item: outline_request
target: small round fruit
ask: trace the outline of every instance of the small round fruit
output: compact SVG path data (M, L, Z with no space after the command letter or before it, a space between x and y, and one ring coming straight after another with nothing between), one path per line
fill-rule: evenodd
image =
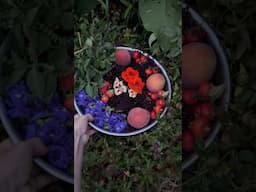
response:
M72 97L68 97L70 98L66 98L64 101L64 107L69 111L73 113L74 111L75 113L74 102L74 98Z
M150 114L150 118L154 120L155 118L156 120L156 112L154 111L153 110Z
M150 121L150 113L145 109L138 107L136 108L134 108L129 111L127 118L127 122L133 127L137 129L140 129L146 126Z
M196 103L197 101L196 97L196 93L194 89L188 89L184 88L182 91L182 98L183 102L187 105L192 105Z
M145 70L145 74L147 75L151 75L153 73L152 69L149 68Z
M205 43L191 43L184 46L183 45L182 54L182 86L186 88L197 88L200 84L201 82L210 80L215 71L217 59L216 60L216 55L212 47Z
M138 51L134 51L132 54L132 56L135 60L136 59L140 57L140 53Z
M149 76L146 82L146 83L148 90L150 90L152 92L157 92L163 89L165 85L165 79L163 75L159 73L155 73L157 74L151 74L153 75Z
M156 101L156 105L163 107L165 106L165 103L164 99L159 99Z
M158 105L154 107L154 112L155 110L156 114L160 114L161 113L163 109L162 110L162 106Z
M211 119L213 115L213 105L210 103L203 103L201 104L200 105L200 113L199 115L209 119Z
M202 97L208 97L210 92L211 87L208 81L205 81L201 83L199 87L198 94Z
M59 86L62 90L67 91L73 91L74 87L74 74L72 73L70 74L64 75L59 78Z
M150 93L149 95L152 100L157 100L158 96L156 93Z
M129 52L129 51L121 49L117 49L115 52L115 60L116 64L124 66L129 65L131 61L131 56Z
M205 137L207 133L207 127L209 123L208 119L203 117L200 117L191 122L191 130L194 136L197 137Z
M191 133L191 132L187 130L188 131L184 131L184 133L182 135L182 148L184 152L189 152L193 151L195 142L195 138L194 137Z
M164 92L165 91L161 90L157 92L158 96L161 97L163 96Z
M140 62L143 63L147 62L147 57L143 55L142 57L141 55Z
M103 95L101 99L101 100L103 103L107 103L109 101L109 97L108 97L105 95Z

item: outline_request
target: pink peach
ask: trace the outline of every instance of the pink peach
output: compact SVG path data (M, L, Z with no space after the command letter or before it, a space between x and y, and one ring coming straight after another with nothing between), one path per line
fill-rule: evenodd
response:
M130 64L131 60L131 56L129 52L129 51L122 49L117 49L115 52L115 63L119 65L125 66Z
M155 73L157 74L154 74L150 76L149 77L146 82L147 87L149 91L153 92L157 92L163 89L165 85L165 79L163 75L159 73Z
M144 127L149 123L150 119L150 113L145 109L138 107L136 108L134 108L129 111L127 119L128 123L133 127L137 129L143 128Z

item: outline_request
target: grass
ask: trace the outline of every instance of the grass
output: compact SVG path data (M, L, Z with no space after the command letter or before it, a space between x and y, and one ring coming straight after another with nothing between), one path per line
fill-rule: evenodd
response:
M229 59L233 93L229 113L223 116L221 133L215 143L201 155L199 160L190 169L183 173L183 191L190 192L217 192L215 191L245 192L256 191L255 179L256 168L255 170L256 151L255 140L256 136L255 132L256 120L255 107L256 103L255 98L255 77L254 73L255 69L255 52L253 48L255 41L254 35L256 29L254 24L256 16L255 13L256 7L254 1L242 1L210 1L211 5L202 0L196 0L193 5L211 24L215 29L219 38L225 46L228 54Z
M168 113L160 122L158 126L147 132L134 137L119 138L105 135L98 133L92 137L86 149L84 158L82 191L89 191L108 192L120 191L124 192L135 191L166 191L171 190L178 191L181 183L181 174L180 170L181 162L181 148L180 144L181 126L181 114L180 73L179 69L181 58L169 59L159 51L155 51L154 57L165 67L172 80L174 91L172 101L169 107ZM82 77L90 76L87 80L87 84L83 83L84 79L78 79L76 86L78 89L83 88L88 90L88 81L91 83L92 87L100 82L100 76L107 70L107 66L112 60L113 47L117 45L123 45L137 48L152 54L152 51L148 45L148 38L150 34L145 31L139 19L131 21L124 18L122 10L114 12L112 16L104 16L99 8L96 12L82 16L77 19L75 37L75 65L80 74L85 75ZM99 78L85 72L91 68L97 69ZM85 64L87 64L87 68L83 69Z

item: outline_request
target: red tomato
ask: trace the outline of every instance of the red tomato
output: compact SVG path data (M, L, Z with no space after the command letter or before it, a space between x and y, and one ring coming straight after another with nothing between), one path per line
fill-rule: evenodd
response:
M154 111L153 110L150 114L151 119L154 119L152 120L156 119L156 112Z
M162 107L166 106L165 105L165 103L164 99L159 99L156 101L156 105L158 105Z
M158 105L154 107L154 112L155 110L156 114L160 114L162 111L163 110L161 106Z
M212 119L214 111L213 109L213 105L210 103L200 103L202 104L198 104L193 107L193 111L195 115L202 117L204 117L208 119Z
M109 97L108 97L105 95L103 95L101 99L101 100L103 103L107 103L109 101Z
M194 136L196 137L200 136L198 137L205 137L207 134L207 127L209 124L209 122L207 118L203 117L198 117L198 118L191 122L191 130Z
M153 73L152 69L149 69L149 68L145 70L145 74L150 75Z
M111 98L114 94L113 90L109 90L104 94L108 97Z
M132 56L135 60L140 57L140 53L138 51L134 51L132 54Z
M74 103L74 98L73 97L69 97L65 99L64 102L64 107L69 111L73 113L75 112Z
M184 103L188 105L192 105L196 103L197 101L196 97L196 93L194 89L183 89L182 92L182 99Z
M150 95L149 95L152 100L157 100L158 96L156 93L150 93Z
M147 57L143 55L142 57L141 55L140 62L141 63L143 63L147 62Z
M156 93L159 95L157 96L162 97L164 92L165 91L161 90Z
M64 75L59 78L59 86L62 90L67 91L73 91L74 87L74 73L72 73L70 74Z
M198 92L201 97L208 97L210 92L211 87L208 81L204 81L206 82L202 82L200 85Z

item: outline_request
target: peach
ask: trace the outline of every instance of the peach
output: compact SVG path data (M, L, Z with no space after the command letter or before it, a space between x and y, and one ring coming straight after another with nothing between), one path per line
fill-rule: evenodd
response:
M163 89L165 85L165 79L163 75L159 73L155 73L157 74L151 74L153 75L149 76L146 82L147 87L149 91L153 92L157 92Z
M211 79L216 67L216 55L213 49L208 45L204 43L191 43L184 46L182 52L182 79L183 87L188 88L197 88L200 84L201 82L210 80Z
M137 129L143 128L144 127L149 123L150 119L150 115L149 111L148 111L145 109L138 107L131 109L128 114L127 119L128 123L133 127Z
M131 56L129 52L129 51L122 49L117 49L115 52L115 63L119 65L125 66L130 64L131 60Z

